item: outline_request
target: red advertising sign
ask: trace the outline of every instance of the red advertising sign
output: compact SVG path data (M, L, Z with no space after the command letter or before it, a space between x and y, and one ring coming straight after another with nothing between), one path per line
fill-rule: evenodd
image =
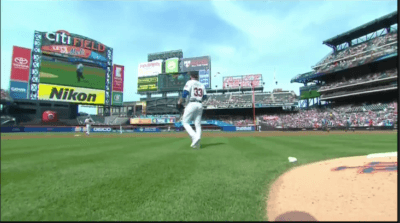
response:
M260 74L256 74L254 75L248 75L229 77L224 77L223 82L223 89L228 89L226 88L232 89L241 87L242 88L251 88L253 84L254 87L261 87L262 85L262 75Z
M114 64L113 69L113 82L112 80L113 85L112 90L114 91L123 92L124 74L124 66Z
M31 49L24 48L15 46L13 46L12 64L11 69L11 80L16 81L30 82L29 81L29 76L31 57Z
M56 53L65 54L78 57L87 58L91 55L92 51L87 49L76 47L71 46L55 45L50 45L48 46L42 46L42 51L47 52L51 52Z

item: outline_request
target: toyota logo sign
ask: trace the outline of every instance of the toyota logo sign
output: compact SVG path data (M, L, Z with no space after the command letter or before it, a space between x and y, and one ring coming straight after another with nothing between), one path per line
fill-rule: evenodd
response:
M15 62L19 64L24 65L28 63L28 60L24 58L20 57L18 57L14 59Z

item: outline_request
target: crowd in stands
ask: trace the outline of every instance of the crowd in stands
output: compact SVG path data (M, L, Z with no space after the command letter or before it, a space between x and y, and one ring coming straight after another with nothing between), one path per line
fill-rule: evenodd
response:
M334 96L350 94L356 93L360 93L368 91L380 90L385 89L391 88L393 89L398 86L398 84L397 79L396 81L392 81L387 83L382 83L378 84L373 87L370 87L367 89L360 87L360 89L354 89L342 90L321 95L321 98L325 98Z
M374 73L366 75L366 76L355 79L351 79L347 80L343 77L344 78L340 81L339 81L322 86L321 87L319 90L325 90L338 87L360 83L365 82L382 79L390 77L393 77L398 75L396 67L395 69L393 69L378 73Z
M227 94L215 95L210 95L208 99L203 103L204 106L218 108L252 108L252 94ZM296 101L297 97L293 92L282 92L278 93L261 93L255 94L255 103L269 104L276 103L292 103Z
M346 126L348 121L351 122L351 127L368 126L371 119L373 126L391 126L397 122L397 102L394 102L386 104L377 104L357 106L341 106L331 109L327 108L319 109L316 108L307 110L301 110L295 113L285 114L262 115L257 117L260 122L274 128L314 128L327 126L332 127ZM206 117L204 118L217 119L236 126L246 126L253 125L253 120L251 116L244 117L242 116L221 116L219 117Z
M342 106L331 109L322 109L300 110L299 112L292 114L278 114L274 116L276 118L268 120L268 116L263 116L257 117L263 122L272 127L282 127L282 126L290 128L311 128L320 127L326 125L332 127L345 126L347 121L349 120L352 126L368 126L371 119L374 126L393 125L397 119L397 102L386 104L375 104L367 106Z
M368 41L345 49L332 54L316 65L315 70L318 73L323 73L332 72L344 69L353 67L370 62L379 57L385 55L397 52L397 30L396 30L383 36L380 36Z

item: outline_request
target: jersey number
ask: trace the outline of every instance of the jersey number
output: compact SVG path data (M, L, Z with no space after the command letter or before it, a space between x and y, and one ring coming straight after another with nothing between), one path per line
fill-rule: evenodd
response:
M203 97L203 89L199 88L194 88L194 96L197 97Z

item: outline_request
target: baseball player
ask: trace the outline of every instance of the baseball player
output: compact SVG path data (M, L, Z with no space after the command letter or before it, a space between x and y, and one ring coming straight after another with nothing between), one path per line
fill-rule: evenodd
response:
M86 135L89 136L90 132L91 123L92 125L94 122L90 116L89 116L85 119L86 129Z
M351 126L351 120L349 116L346 122L346 128L345 132L349 131Z
M190 71L189 74L191 79L187 82L183 90L182 98L179 99L178 104L182 104L183 100L186 99L187 105L185 109L183 114L182 121L183 126L186 130L190 137L191 137L192 141L191 148L200 148L201 130L201 119L203 111L202 101L207 98L205 88L203 84L198 81L199 75L198 71ZM194 123L196 130L195 132L189 124L192 120L194 120Z
M77 78L79 83L80 81L81 77L84 81L85 79L83 76L83 65L84 64L80 63L77 65L77 71L76 69L77 74Z

